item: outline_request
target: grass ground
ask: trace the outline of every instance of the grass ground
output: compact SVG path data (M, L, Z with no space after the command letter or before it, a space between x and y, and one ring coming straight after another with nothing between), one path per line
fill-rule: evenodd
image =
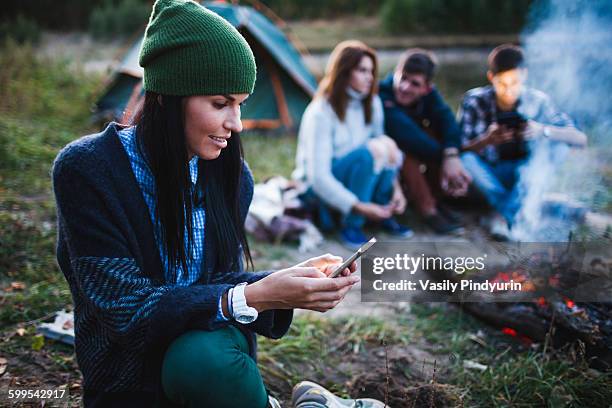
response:
M608 407L612 398L612 376L588 368L578 348L543 352L543 345L526 345L484 326L454 307L445 304L415 305L398 310L394 319L352 316L332 320L317 314L299 314L289 333L280 341L262 340L260 344L260 368L270 389L286 400L291 387L296 381L307 378L320 382L342 395L374 395L387 400L391 406L541 407ZM30 48L7 46L0 51L0 217L0 357L8 360L5 368L0 361L0 390L8 384L26 386L68 386L72 394L72 405L78 406L81 379L72 348L36 335L35 324L59 309L70 305L71 299L66 283L55 262L55 216L49 176L50 165L59 148L80 135L97 130L88 123L89 110L102 77L77 70L69 62L38 58ZM251 135L244 138L246 153L257 181L278 173L288 176L293 164L295 139L289 136L272 139L264 136ZM286 262L291 246L253 243L261 262ZM466 367L466 361L485 365L484 371Z
M290 26L291 31L310 51L331 51L339 41L350 39L358 39L377 49L420 47L431 48L456 47L472 47L493 46L506 42L516 41L518 36L505 34L499 35L488 34L484 35L392 35L385 33L381 26L380 19L376 16L358 16L335 19L332 25L328 20L291 21Z

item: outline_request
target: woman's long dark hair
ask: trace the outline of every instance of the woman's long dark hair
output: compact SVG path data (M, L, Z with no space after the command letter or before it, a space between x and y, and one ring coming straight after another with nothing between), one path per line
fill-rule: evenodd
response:
M178 263L187 274L187 262L191 257L193 242L193 234L191 220L194 203L205 203L207 223L206 239L214 239L217 244L215 253L204 255L212 257L218 271L230 271L238 268L241 261L240 250L241 246L247 263L253 265L243 223L241 221L239 205L240 183L243 164L243 152L239 134L233 134L217 159L211 160L199 160L197 184L201 191L192 191L189 173L188 157L183 119L183 97L177 96L160 95L152 92L146 92L142 108L134 117L138 144L153 174L155 181L157 205L157 217L161 225L162 237L172 272L176 274L176 267ZM185 243L185 230L187 234L187 243Z

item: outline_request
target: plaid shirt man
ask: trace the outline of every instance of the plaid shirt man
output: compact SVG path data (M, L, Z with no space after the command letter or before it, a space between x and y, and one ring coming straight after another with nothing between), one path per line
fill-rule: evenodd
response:
M471 140L483 135L491 123L493 123L497 115L497 108L495 92L493 86L489 85L470 90L465 94L458 112L458 120L462 133L462 145L466 145ZM517 112L526 118L543 124L562 127L575 126L571 118L558 110L546 94L535 89L525 87L517 103ZM499 154L497 146L488 145L478 153L491 164L499 161Z

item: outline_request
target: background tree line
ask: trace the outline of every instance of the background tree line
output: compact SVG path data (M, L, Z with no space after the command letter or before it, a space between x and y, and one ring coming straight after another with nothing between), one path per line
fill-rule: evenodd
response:
M308 0L259 0L282 18L289 20L304 19L334 18L353 15L380 16L381 26L387 32L396 34L413 33L507 33L518 32L524 25L529 7L533 0ZM35 41L40 35L40 29L46 29L67 31L74 30L89 30L95 37L106 37L120 35L128 35L146 22L152 4L151 0L52 0L4 0L0 17L0 37L11 36L20 41ZM247 0L243 4L251 3Z

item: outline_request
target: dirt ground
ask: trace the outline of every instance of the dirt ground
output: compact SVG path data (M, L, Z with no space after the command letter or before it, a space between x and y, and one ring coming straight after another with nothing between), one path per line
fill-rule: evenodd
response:
M417 343L406 345L364 345L365 350L358 351L344 350L339 356L324 358L319 362L313 362L319 369L315 370L307 366L303 367L304 379L315 381L325 385L336 384L348 390L349 396L371 397L384 401L391 407L452 407L460 405L458 389L446 384L442 384L449 361L453 356L434 352L438 346L423 339ZM323 314L305 310L296 310L295 315L313 315L328 319L337 319L357 316L379 318L394 326L410 324L405 319L415 318L410 313L412 297L407 296L404 302L361 302L361 283L358 283L346 296L342 303L335 308ZM469 216L471 226L466 228L459 234L453 236L436 234L417 224L414 237L401 240L407 244L414 242L450 242L473 243L484 249L494 246L482 229L475 225L473 217ZM295 248L286 250L284 259L265 263L265 269L283 268L324 253L329 253L347 258L352 252L335 239L329 238L317 249L301 254ZM291 386L283 379L266 376L267 384L272 392L279 397L284 406L290 407L289 397ZM397 238L377 232L376 236L379 242L390 241L398 242ZM336 347L342 350L342 339L332 340L332 348ZM359 268L356 273L360 274Z
M343 339L332 339L332 348L337 348L339 353L329 358L322 356L320 362L303 368L304 377L327 384L334 383L347 390L352 395L387 397L390 406L399 406L398 401L415 401L417 407L423 398L446 399L455 395L442 385L439 390L430 384L432 378L444 376L445 356L433 356L430 351L436 347L425 342L408 346L372 344L364 345L365 350L346 350ZM7 360L7 372L0 377L0 389L7 387L50 387L69 386L70 406L80 406L81 379L72 347L46 339L44 347L37 351L31 343L37 322L27 322L17 326L3 329L0 338L0 347ZM392 323L400 316L405 317L409 315L410 299L400 303L362 303L358 283L338 307L324 314L301 310L296 311L296 315L316 315L325 319L336 319L346 317L376 317ZM308 253L299 253L296 247L283 245L283 258L274 261L254 260L265 269L274 269L286 267L304 260L327 252L344 257L353 253L333 238L326 240L322 246ZM405 242L473 242L477 240L485 244L487 239L478 228L468 229L459 236L450 237L433 234L424 230L416 232L415 236ZM287 406L292 384L287 383L286 379L264 374L268 386ZM374 389L371 384L387 384L382 388ZM391 239L383 234L377 234L379 240Z
M300 373L299 379L285 375L286 371L280 362L264 362L268 369L262 371L266 385L273 394L279 397L284 407L289 407L291 390L296 380L306 379L318 382L336 391L346 392L345 396L373 397L387 402L390 407L448 407L461 406L461 391L444 380L449 366L457 357L424 338L408 343L394 343L390 344L366 342L360 345L352 344L339 336L328 340L325 350L335 350L327 354L312 356L313 360L290 367L291 371ZM45 346L37 350L32 342L36 322L28 322L14 327L3 328L0 334L0 348L7 361L7 370L0 378L0 390L10 386L33 387L68 386L70 394L69 406L80 406L81 379L72 347L46 340ZM416 323L417 317L410 312L413 305L412 298L408 297L402 302L381 302L375 303L361 302L360 288L358 283L338 307L324 314L300 310L296 311L296 316L314 316L332 321L350 317L377 318L392 326L402 330ZM322 246L308 253L299 253L295 245L272 246L279 251L272 258L263 251L259 245L254 245L256 269L281 269L327 252L345 257L353 253L332 237L328 237ZM407 244L419 242L456 243L468 243L492 254L497 244L489 239L472 214L467 214L467 226L462 233L452 236L435 235L420 224L415 225L415 236L401 241ZM378 241L391 241L391 236L377 233ZM443 311L454 306L444 304Z
M497 243L491 240L483 229L477 225L477 217L472 214L466 214L467 225L462 232L454 235L440 235L434 233L421 224L415 225L415 236L405 239L398 239L384 233L376 232L376 236L379 242L405 242L408 246L410 243L423 242L450 243L471 243L479 247L484 252L493 253ZM368 317L393 317L395 313L409 311L411 297L406 297L405 302L394 303L388 302L361 302L361 283L357 283L347 295L341 304L337 307L325 313L326 317L334 318L354 315ZM296 247L287 247L282 260L269 261L255 258L256 267L263 269L275 269L284 268L296 264L309 258L328 253L346 258L354 252L344 247L336 238L328 237L323 244L314 250L303 253L298 252ZM316 314L317 312L304 311L300 310L297 314ZM361 274L358 268L357 274Z

